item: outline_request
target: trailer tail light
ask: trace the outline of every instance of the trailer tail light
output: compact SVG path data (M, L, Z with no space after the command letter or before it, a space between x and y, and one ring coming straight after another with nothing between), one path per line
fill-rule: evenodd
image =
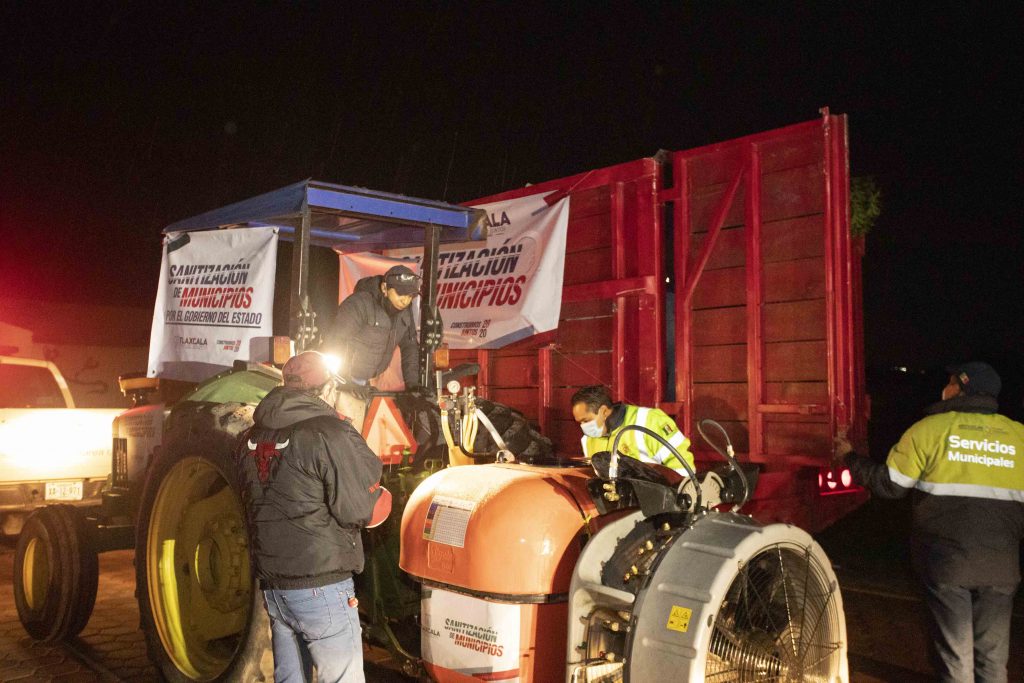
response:
M863 491L862 487L855 484L850 469L846 467L840 468L819 470L818 479L818 487L820 495L828 495Z

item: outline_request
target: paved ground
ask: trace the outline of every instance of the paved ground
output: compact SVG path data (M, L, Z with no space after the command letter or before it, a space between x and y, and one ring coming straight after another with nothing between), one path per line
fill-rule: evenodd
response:
M77 683L114 682L146 683L159 680L157 672L148 660L143 636L139 628L138 608L134 595L135 583L134 578L133 551L118 551L100 554L100 575L96 605L88 624L79 637L68 643L47 645L34 642L23 630L18 619L12 590L13 542L0 540L0 683L43 683L64 681ZM374 649L366 652L368 680L378 683L389 683L410 680L389 669L392 665L383 651Z
M853 683L897 682L908 683L933 680L926 655L923 608L907 572L899 532L903 509L874 502L818 538L837 566L845 603ZM10 543L0 544L0 683L16 680L20 683L116 681L144 682L157 680L157 674L147 660L134 597L134 573L131 550L101 554L101 572L96 609L85 631L71 643L56 645L39 645L26 636L18 622L11 585L13 550ZM1024 601L1019 594L1013 625L1013 642L1009 681L1024 681ZM391 669L380 651L370 651L367 666L368 680L377 683L406 681ZM864 530L887 529L896 531L889 535Z
M95 681L153 681L158 677L147 658L142 634L138 627L138 612L134 596L134 571L131 551L125 551L101 554L99 591L93 615L80 637L67 644L45 645L34 642L26 635L18 621L11 583L13 564L13 549L9 543L0 548L0 681L74 681L80 683Z

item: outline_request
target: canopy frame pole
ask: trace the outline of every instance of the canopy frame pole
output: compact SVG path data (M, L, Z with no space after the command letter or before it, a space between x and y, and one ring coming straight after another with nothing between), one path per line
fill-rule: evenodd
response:
M301 224L295 234L292 257L289 316L289 335L295 343L295 352L299 353L316 345L318 333L315 323L315 313L309 308L308 287L309 253L311 218L311 211L307 203L304 203L301 213Z
M421 386L429 388L434 384L433 371L433 351L437 346L440 338L430 339L431 335L437 337L443 333L439 318L437 327L429 324L437 311L438 258L440 249L441 226L431 223L424 229L424 249L421 275L423 284L420 299L420 341L419 345L420 379Z

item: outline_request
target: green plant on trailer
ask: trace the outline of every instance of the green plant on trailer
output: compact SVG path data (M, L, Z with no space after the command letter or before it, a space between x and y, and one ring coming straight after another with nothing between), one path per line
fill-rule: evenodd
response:
M852 177L850 189L850 209L851 213L850 234L856 237L864 237L871 231L882 210L882 193L873 176Z

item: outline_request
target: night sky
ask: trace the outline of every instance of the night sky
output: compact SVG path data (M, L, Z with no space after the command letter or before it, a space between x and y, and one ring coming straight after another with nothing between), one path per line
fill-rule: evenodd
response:
M152 306L159 267L159 232L169 222L309 177L455 202L653 154L659 149L684 149L815 118L821 105L849 115L852 175L873 175L884 194L884 211L868 241L864 265L868 363L927 367L970 355L989 358L1008 375L1019 374L1024 343L1024 293L1022 283L1021 8L994 10L988 4L904 3L571 3L165 3L47 3L6 1L0 9L0 295L10 297Z

